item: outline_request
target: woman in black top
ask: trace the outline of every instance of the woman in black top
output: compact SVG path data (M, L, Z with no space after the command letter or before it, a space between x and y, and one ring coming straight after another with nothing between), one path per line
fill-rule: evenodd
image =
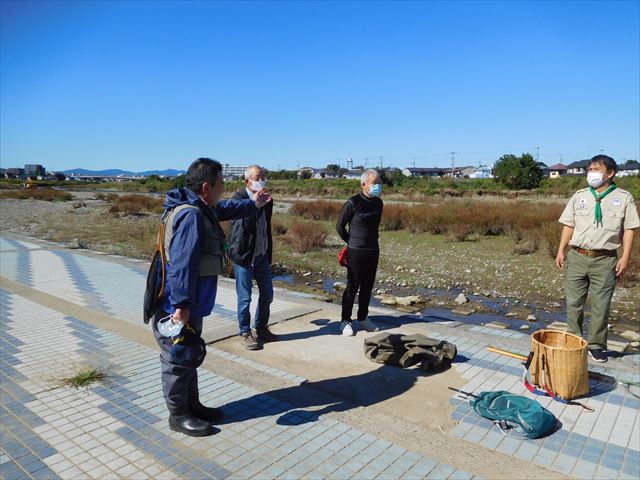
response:
M352 337L359 328L372 332L380 329L368 319L368 308L375 279L379 256L378 233L383 207L383 201L379 198L381 191L381 185L380 176L376 170L370 169L362 173L361 182L362 191L348 200L342 208L336 225L336 229L339 235L347 244L347 262L348 282L342 298L342 307L341 330L343 335ZM357 320L355 324L350 320L355 297L359 290Z

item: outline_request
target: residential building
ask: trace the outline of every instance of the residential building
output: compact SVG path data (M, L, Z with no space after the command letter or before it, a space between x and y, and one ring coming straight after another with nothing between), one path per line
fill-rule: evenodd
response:
M408 177L440 177L444 175L445 169L440 168L436 167L429 168L413 167L407 167L402 170L402 174Z
M449 177L453 176L455 178L467 178L476 171L476 168L472 166L465 166L461 167L456 167L453 171L453 175L451 175L451 169L445 170L445 176L449 176Z
M640 163L634 160L632 161L628 161L619 167L618 171L617 176L623 177L636 175L640 175Z
M5 178L19 178L24 175L24 169L20 168L7 168L5 169L0 169L0 176L4 177Z
M472 173L469 176L469 178L476 179L480 179L493 178L492 171L490 167L485 165L481 165Z
M359 169L351 169L344 173L343 177L347 179L360 179L363 172L363 170Z
M572 163L567 166L567 175L586 175L587 170L590 160L583 160L577 161Z
M223 178L228 179L233 179L244 178L244 175L246 167L244 166L232 166L228 164L222 164L222 170Z
M543 162L537 162L538 165L542 171L544 175L545 176L549 176L551 171L550 167L549 167Z
M24 167L24 174L29 177L34 177L43 176L46 174L45 169L42 165L38 164L25 164Z
M557 163L549 167L549 177L552 178L559 178L562 176L566 175L567 171L567 166L561 163Z
M311 178L319 179L332 178L339 178L339 173L333 170L323 169L313 169L312 171Z

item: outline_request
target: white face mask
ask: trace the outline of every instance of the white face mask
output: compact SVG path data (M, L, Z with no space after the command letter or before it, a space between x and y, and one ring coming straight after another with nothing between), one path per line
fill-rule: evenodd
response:
M265 188L267 182L265 178L264 180L254 181L252 179L251 184L251 189L255 191L259 191Z
M595 189L596 188L600 187L603 183L604 181L603 177L603 173L599 172L588 172L587 175L587 181L589 185L590 186Z

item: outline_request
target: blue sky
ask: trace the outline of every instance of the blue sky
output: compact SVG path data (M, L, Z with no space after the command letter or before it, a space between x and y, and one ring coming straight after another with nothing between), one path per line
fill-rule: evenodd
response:
M549 164L579 160L604 151L620 161L640 157L640 2L346 2L99 2L1 1L0 160L3 167L42 162L49 170L83 167L92 169L121 168L135 171L185 167L198 156L208 156L233 165L260 163L271 169L344 162L351 156L355 162L398 166L446 166L454 150L456 165L492 162L505 153L540 152L540 159Z

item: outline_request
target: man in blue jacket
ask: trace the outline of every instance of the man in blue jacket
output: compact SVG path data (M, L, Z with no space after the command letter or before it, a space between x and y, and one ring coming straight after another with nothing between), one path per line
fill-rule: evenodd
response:
M164 244L167 261L166 286L159 312L155 315L153 331L161 350L160 357L164 397L170 413L169 424L171 429L192 436L205 436L215 433L211 424L222 419L221 409L205 407L199 400L197 369L204 359L206 348L201 336L202 328L202 319L210 314L214 306L217 289L217 275L223 273L226 263L226 240L218 222L255 214L258 209L270 201L268 194L257 194L252 199L223 201L219 200L223 190L222 166L219 162L206 158L199 158L189 166L186 176L186 188L175 189L167 193L164 205L163 222L165 226ZM158 330L158 320L171 315L171 321L185 325L175 337L163 337Z

